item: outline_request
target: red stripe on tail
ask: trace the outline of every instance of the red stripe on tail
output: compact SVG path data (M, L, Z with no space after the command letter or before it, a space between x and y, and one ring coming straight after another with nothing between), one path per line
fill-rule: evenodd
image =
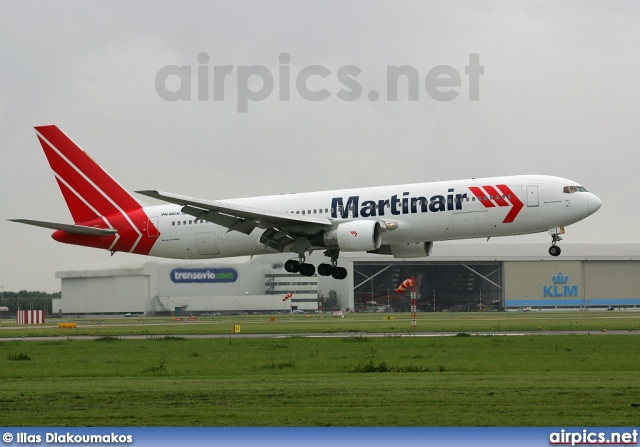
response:
M110 204L105 207L101 206L103 203L94 202L100 191L104 192L116 204L124 210L136 209L141 207L134 197L130 194L116 181L98 165L79 147L68 137L55 126L41 126L35 128L39 134L39 139L51 166L55 173L74 190L84 195L88 195L92 198L91 204L97 206L97 211L102 215L112 213L114 207Z
M158 234L139 202L68 137L54 125L36 127L39 140L51 167L55 174L58 184L75 223L102 228L112 227L118 231L116 235L98 237L73 234L59 230L54 233L53 238L61 242L106 249L114 251L134 252L140 254L148 254L158 237L149 238L147 232L150 227L154 234Z

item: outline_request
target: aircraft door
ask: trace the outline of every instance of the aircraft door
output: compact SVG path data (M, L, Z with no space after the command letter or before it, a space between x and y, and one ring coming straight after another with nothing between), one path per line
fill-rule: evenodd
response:
M148 237L156 238L160 235L159 230L159 217L151 217L147 222L147 233Z
M205 233L196 233L196 243L198 250L201 255L215 255L220 254L220 250L218 248L215 237L215 233L211 232Z
M536 185L531 185L526 187L527 199L527 206L530 207L535 207L539 206L539 201L538 186Z

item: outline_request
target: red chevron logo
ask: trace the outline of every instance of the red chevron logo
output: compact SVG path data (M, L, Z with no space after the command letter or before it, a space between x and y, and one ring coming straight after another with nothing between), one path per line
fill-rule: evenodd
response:
M515 219L523 207L523 203L507 185L501 184L503 185L490 186L490 185L479 187L469 187L470 190L483 205L486 208L492 208L496 206L501 207L507 207L512 206L511 210L508 213L502 223L512 223ZM500 191L499 193L496 188Z

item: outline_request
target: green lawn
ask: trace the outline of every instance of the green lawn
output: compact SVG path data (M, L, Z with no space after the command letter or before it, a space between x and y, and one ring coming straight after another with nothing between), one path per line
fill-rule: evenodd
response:
M637 337L624 335L592 336L531 336L385 337L250 339L185 339L176 337L124 340L107 337L91 341L6 341L0 343L0 424L7 426L590 426L635 426L640 417L640 348Z
M242 333L265 334L280 334L353 332L360 333L374 332L395 333L410 333L410 313L350 313L343 318L325 315L322 319L317 314L303 315L259 315L212 317L204 317L192 322L174 321L169 317L115 318L84 318L48 319L45 326L17 326L14 321L4 320L0 325L0 338L31 336L121 335L232 334L232 324L240 324ZM498 331L546 331L621 330L640 330L640 312L597 312L512 312L462 313L418 313L417 331L455 332ZM74 329L58 329L59 322L77 322L78 327Z

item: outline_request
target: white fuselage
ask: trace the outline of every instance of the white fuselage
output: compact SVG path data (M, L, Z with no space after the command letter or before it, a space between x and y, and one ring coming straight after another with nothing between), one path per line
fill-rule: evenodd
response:
M343 222L361 219L372 219L385 222L390 229L382 233L382 245L515 235L541 232L578 222L598 210L601 202L594 194L587 192L573 181L558 177L533 175L527 175L376 187L224 200L220 202L279 212L331 219L336 226ZM160 232L149 254L157 257L200 259L274 253L272 249L266 249L259 240L263 230L257 227L249 236L183 213L179 205L147 206L143 209Z

